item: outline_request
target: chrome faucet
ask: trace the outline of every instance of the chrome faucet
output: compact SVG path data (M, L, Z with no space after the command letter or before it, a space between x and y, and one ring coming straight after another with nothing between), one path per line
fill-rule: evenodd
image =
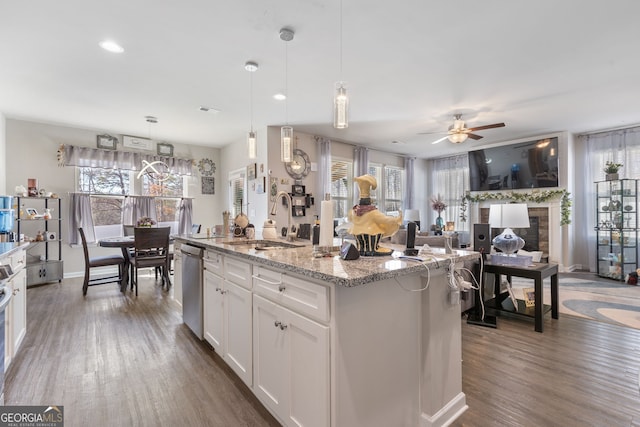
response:
M288 220L287 237L286 235L288 241L294 241L295 239L294 233L292 231L292 208L293 204L291 196L285 191L278 191L275 197L273 205L271 211L271 215L276 215L277 211L278 201L280 197L285 197L288 203Z

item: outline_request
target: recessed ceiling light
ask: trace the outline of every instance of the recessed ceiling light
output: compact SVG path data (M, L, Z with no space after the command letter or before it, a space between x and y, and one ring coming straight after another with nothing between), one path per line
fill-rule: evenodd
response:
M278 94L273 95L273 98L279 101L285 100L287 96L281 93L276 93Z
M216 109L211 107L204 106L200 106L198 109L203 112L207 112L215 114L219 113L221 110Z
M157 117L151 116L145 116L145 120L150 123L157 123L158 121Z
M110 40L104 40L99 43L99 46L105 50L106 50L113 53L120 53L124 52L124 48L115 42Z
M392 144L404 144L404 142L396 140L391 141Z

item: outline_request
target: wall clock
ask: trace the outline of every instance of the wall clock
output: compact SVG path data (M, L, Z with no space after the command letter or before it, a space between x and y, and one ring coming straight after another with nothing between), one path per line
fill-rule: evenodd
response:
M201 159L198 164L198 167L199 171L202 176L212 176L215 172L216 169L215 164L212 160L208 159Z
M285 164L286 171L291 177L297 180L302 179L308 175L310 170L310 165L311 163L308 155L302 150L296 148L293 151L293 157L291 162Z

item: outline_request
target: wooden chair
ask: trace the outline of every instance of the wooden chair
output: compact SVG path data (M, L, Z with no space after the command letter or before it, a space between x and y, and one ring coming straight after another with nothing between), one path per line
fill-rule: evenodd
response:
M90 257L89 254L86 238L83 229L79 227L79 232L81 237L84 254L85 264L85 269L83 287L83 295L87 294L88 287L91 286L117 282L122 283L124 272L126 267L124 258L121 254L94 257ZM118 265L118 276L113 276L90 278L90 272L91 268L104 267Z
M135 272L132 283L135 287L136 296L138 293L138 270L141 268L151 268L160 267L162 273L163 287L166 283L167 289L171 286L171 282L169 278L170 258L169 260L170 227L160 227L156 228L136 227L134 230L134 250L135 254L131 261Z

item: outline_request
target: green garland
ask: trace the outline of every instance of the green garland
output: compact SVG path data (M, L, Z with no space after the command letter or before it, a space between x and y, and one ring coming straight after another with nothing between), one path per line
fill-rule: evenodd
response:
M473 202L480 202L492 200L512 200L516 202L526 202L541 203L561 197L561 221L560 225L567 225L571 223L571 209L572 203L569 192L565 189L559 190L546 190L535 193L528 193L512 192L508 193L494 192L491 193L487 192L475 195L467 194L462 197L462 203L466 205L466 201Z

